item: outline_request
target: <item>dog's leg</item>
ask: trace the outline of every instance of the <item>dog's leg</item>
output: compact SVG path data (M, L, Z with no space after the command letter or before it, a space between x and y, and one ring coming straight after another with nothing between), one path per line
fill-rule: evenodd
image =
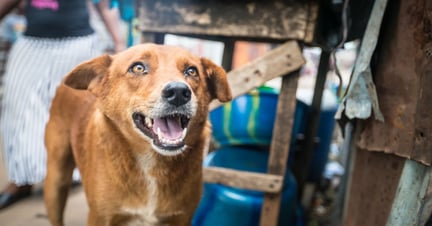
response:
M72 180L73 169L75 168L75 163L68 139L67 132L63 131L59 131L59 126L51 121L47 124L46 132L46 136L45 140L47 149L47 174L44 187L44 199L47 210L48 218L53 226L63 226L63 213L65 206L69 188L71 184Z
M90 210L88 215L87 226L95 226L106 225L110 225L112 224L108 224L105 219L103 219L97 215L91 210ZM118 225L120 224L116 224L114 225Z

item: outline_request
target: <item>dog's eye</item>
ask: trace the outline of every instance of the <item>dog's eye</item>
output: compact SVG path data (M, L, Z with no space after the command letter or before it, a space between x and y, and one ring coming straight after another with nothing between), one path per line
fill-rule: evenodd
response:
M198 74L197 68L193 67L191 67L187 68L184 72L184 73L186 76L190 76L194 77L199 75Z
M144 64L140 63L136 63L134 64L129 68L129 72L136 74L141 74L143 75L148 73L148 69L147 68Z

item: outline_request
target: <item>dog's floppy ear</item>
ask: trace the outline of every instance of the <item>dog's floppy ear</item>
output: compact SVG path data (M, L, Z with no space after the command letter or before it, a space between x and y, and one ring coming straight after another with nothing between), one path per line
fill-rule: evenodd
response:
M64 80L64 84L72 88L77 89L83 90L88 89L91 85L89 84L96 82L100 80L104 74L106 74L109 67L112 61L110 55L103 55L88 61L82 63L77 66L68 74Z
M201 58L201 62L206 72L206 78L207 84L209 91L212 96L213 99L217 99L222 102L226 102L231 100L232 98L231 90L228 83L227 79L227 75L225 71L222 67L220 67L215 64L210 60L206 58Z

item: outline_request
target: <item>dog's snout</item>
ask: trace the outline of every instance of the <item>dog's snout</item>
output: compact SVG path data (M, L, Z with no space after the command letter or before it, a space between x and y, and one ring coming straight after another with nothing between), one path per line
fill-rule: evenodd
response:
M162 93L162 97L169 103L178 107L179 106L183 105L190 101L191 97L191 91L188 86L184 83L180 82L172 82L168 84L167 84L163 90Z

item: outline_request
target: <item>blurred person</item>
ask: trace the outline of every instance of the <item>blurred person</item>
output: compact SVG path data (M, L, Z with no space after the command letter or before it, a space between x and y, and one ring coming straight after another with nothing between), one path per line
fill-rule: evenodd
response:
M15 42L18 37L21 36L25 29L26 25L26 20L24 15L25 1L21 1L21 2L14 11L5 16L2 21L0 25L0 38L1 40L6 42L10 45Z
M26 26L26 22L24 12L25 1L21 1L17 8L10 13L4 17L0 24L0 101L3 94L2 84L2 80L8 58L9 52L12 45L16 40L24 31Z
M25 0L25 13L27 24L25 32L14 44L10 53L3 82L4 88L0 123L3 141L3 154L8 175L9 183L0 194L0 210L24 198L30 196L34 185L40 183L44 180L46 172L46 153L44 143L44 135L45 125L48 119L50 103L57 87L63 78L73 67L82 62L102 54L102 49L99 43L98 38L89 22L88 0ZM116 52L125 49L125 44L119 29L120 21L118 11L109 7L109 0L101 0L95 3L95 7L112 38ZM0 0L0 20L21 2L17 0Z

